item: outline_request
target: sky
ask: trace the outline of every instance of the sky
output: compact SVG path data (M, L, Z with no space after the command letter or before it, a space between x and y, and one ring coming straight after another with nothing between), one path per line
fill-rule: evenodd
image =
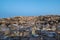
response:
M0 0L0 18L3 17L7 17L20 16L34 16L47 15L60 15L60 0Z

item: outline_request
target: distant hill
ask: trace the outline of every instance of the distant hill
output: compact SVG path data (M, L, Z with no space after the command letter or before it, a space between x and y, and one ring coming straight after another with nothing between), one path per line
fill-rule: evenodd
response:
M0 18L0 24L7 23L5 24L9 24L14 23L12 24L17 23L19 24L24 23L30 22L33 23L31 22L36 23L38 21L39 21L43 22L41 21L49 22L47 21L52 21L56 23L59 23L60 21L60 16L58 15L47 15L45 16L20 16L9 18Z

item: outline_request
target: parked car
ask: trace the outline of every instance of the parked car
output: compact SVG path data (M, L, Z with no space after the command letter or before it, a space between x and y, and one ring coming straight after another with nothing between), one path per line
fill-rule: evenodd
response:
M52 31L44 31L43 33L42 31L42 36L40 36L44 39L42 40L57 40L57 33Z

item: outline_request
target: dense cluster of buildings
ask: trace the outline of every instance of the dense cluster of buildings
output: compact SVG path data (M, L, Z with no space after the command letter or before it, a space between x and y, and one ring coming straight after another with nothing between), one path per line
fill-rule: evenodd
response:
M7 38L7 37L13 37L14 36L15 37L16 36L22 37L22 39L21 40L23 40L23 37L27 37L28 39L26 39L26 40L43 40L43 37L41 37L44 33L43 32L47 32L48 33L48 32L52 32L52 33L54 32L60 35L60 16L56 15L54 16L54 15L47 15L47 16L28 16L28 17L25 17L25 16L22 17L23 16L13 17L13 18L0 18L0 39ZM56 38L57 40L60 40L59 38L60 38L60 36L56 35ZM35 38L32 38L35 37ZM57 37L59 37L57 38ZM37 38L35 39L35 38ZM46 36L46 35L45 35ZM24 39L25 40L25 39Z

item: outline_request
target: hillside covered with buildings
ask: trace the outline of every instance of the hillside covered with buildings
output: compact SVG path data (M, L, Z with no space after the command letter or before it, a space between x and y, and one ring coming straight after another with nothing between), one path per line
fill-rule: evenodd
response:
M6 37L17 36L30 37L32 35L38 34L41 35L40 32L42 30L50 31L55 32L59 34L60 34L60 15L47 15L45 16L19 16L8 18L0 18L0 38L6 36ZM40 31L39 32L39 30L40 30Z

